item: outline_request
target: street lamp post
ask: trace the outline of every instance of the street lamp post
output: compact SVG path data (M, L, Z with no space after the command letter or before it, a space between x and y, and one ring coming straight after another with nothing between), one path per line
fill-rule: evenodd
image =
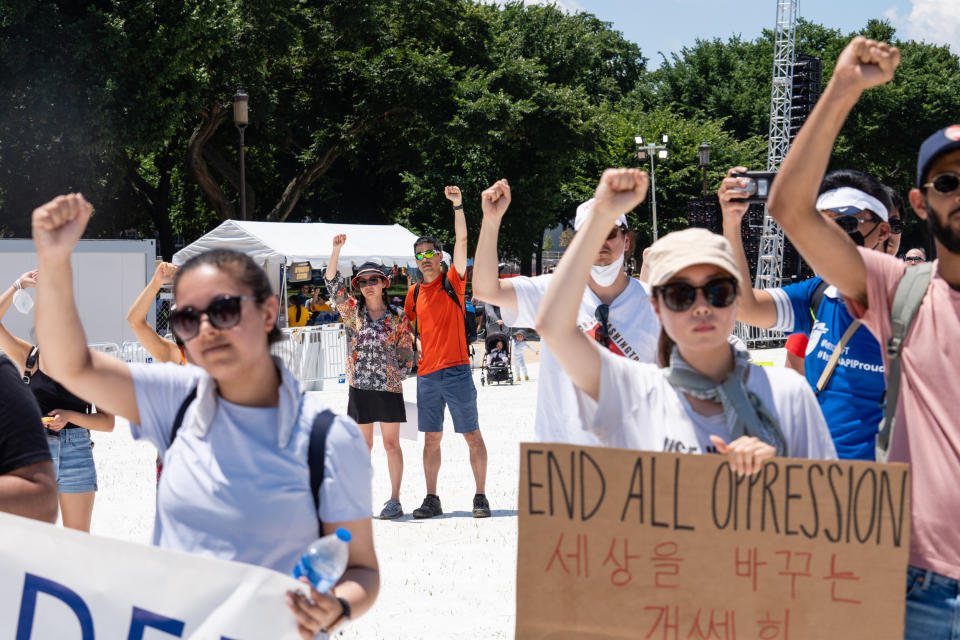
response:
M709 144L704 140L698 148L699 161L699 165L702 169L703 173L703 196L707 197L707 168L710 163L710 152Z
M656 157L662 160L668 158L668 151L666 146L669 138L668 134L664 133L660 137L661 144L657 145L652 142L646 143L641 135L635 136L636 149L636 153L638 160L643 161L649 157L650 164L651 192L652 230L654 243L658 238L656 198L655 167L654 158Z
M246 200L245 177L245 157L244 134L245 127L248 125L248 107L249 95L241 88L239 88L233 96L233 112L234 122L239 132L240 138L240 193L241 219L246 221Z

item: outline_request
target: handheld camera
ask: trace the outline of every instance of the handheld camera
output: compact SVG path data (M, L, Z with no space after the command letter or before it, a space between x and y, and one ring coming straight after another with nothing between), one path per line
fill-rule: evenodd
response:
M744 178L748 180L748 185L743 188L736 188L732 190L742 193L746 196L738 199L750 203L765 203L767 199L774 180L777 174L773 172L746 172L744 173L733 173L730 177L737 178Z

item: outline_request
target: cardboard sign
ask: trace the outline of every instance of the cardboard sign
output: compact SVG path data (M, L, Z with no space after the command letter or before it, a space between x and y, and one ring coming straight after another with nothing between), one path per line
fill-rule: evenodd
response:
M312 281L312 268L310 262L296 262L291 264L288 270L288 283L293 284Z
M0 639L37 640L44 638L96 640L105 639L184 638L208 640L267 638L274 640L299 640L294 614L284 604L285 591L304 587L287 575L257 566L202 557L94 536L0 512Z
M521 444L516 638L642 638L646 639L795 640L830 638L903 638L904 596L910 532L909 473L907 465L777 458L767 463L757 476L737 478L724 456L656 453L565 445Z

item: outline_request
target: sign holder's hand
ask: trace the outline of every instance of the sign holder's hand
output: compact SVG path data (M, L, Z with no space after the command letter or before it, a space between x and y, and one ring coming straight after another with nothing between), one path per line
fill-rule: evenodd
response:
M728 456L731 470L735 472L738 477L759 473L763 467L763 463L776 455L775 447L753 436L742 436L728 444L719 436L711 435L710 439L717 448L718 453Z

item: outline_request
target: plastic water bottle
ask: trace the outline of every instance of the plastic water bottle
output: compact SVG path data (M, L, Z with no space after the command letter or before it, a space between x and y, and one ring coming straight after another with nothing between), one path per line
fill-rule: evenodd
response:
M335 533L318 539L309 546L291 573L296 578L306 576L318 592L326 594L338 581L347 567L348 557L348 544L351 539L351 535L349 531L343 528L338 528Z
M338 383L343 385L346 381L346 375L345 373L341 373L338 378Z

